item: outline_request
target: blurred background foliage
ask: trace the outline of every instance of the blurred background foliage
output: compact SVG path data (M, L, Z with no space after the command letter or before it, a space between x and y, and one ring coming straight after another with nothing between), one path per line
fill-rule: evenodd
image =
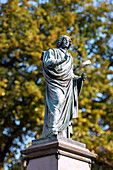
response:
M55 47L57 39L62 35L67 35L71 37L72 41L72 45L69 52L72 54L75 68L81 64L85 60L90 59L93 65L74 74L81 75L82 71L87 73L87 79L84 84L79 100L79 118L75 119L74 118L73 133L72 139L85 143L90 150L98 155L92 169L97 170L104 169L108 170L113 169L113 86L113 16L113 0L107 0L47 0L40 1L36 0L1 0L0 3L0 162L1 170L6 163L9 170L10 169L15 170L24 169L21 160L21 154L19 159L17 156L25 144L29 136L33 139L41 137L44 116L45 92L45 82L43 77L42 68L41 53L51 47Z

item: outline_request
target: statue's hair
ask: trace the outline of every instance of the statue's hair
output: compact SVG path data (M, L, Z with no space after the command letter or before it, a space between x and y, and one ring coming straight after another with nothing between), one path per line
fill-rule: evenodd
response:
M71 41L70 37L66 36L68 35L64 35L60 37L57 41L57 48L60 48L62 45L63 39L66 38L67 39L68 37L69 41L69 44L68 49L71 45Z

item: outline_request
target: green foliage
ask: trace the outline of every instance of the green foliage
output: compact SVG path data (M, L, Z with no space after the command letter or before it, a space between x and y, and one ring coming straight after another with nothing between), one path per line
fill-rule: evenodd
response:
M70 52L74 58L74 63L75 67L84 61L90 58L92 63L92 67L88 67L81 71L75 74L81 75L82 71L87 73L87 79L84 84L79 100L79 118L74 120L74 128L73 139L86 143L88 148L93 152L97 153L98 155L94 169L99 169L100 167L108 169L113 168L113 141L112 143L113 135L113 106L112 108L113 102L112 98L113 92L112 83L113 63L113 51L111 38L113 33L113 18L112 14L113 4L107 1L103 1L83 0L52 0L46 3L40 4L34 0L32 5L29 0L8 0L7 4L1 4L0 11L0 132L0 144L1 164L3 167L3 162L9 162L13 170L15 161L14 155L17 153L17 148L21 148L19 142L24 143L24 136L29 135L42 137L41 136L44 114L45 86L45 82L42 73L42 63L40 59L42 51L46 50L51 47L55 47L57 39L62 35L69 35L72 40L72 46Z

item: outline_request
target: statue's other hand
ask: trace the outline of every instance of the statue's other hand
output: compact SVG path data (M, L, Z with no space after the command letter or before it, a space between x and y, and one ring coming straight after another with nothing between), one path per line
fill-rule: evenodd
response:
M81 79L83 80L81 81L85 81L87 78L86 73L82 73Z

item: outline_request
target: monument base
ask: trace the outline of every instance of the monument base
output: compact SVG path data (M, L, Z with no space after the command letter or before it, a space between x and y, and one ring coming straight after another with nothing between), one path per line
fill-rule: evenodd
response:
M86 148L85 144L84 144L74 141L70 139L64 138L61 136L53 136L50 138L44 138L35 140L32 142L32 146L20 152L23 154L27 155L28 161L28 163L27 170L71 170L90 170L91 168L92 161L96 156L97 155L92 153Z

